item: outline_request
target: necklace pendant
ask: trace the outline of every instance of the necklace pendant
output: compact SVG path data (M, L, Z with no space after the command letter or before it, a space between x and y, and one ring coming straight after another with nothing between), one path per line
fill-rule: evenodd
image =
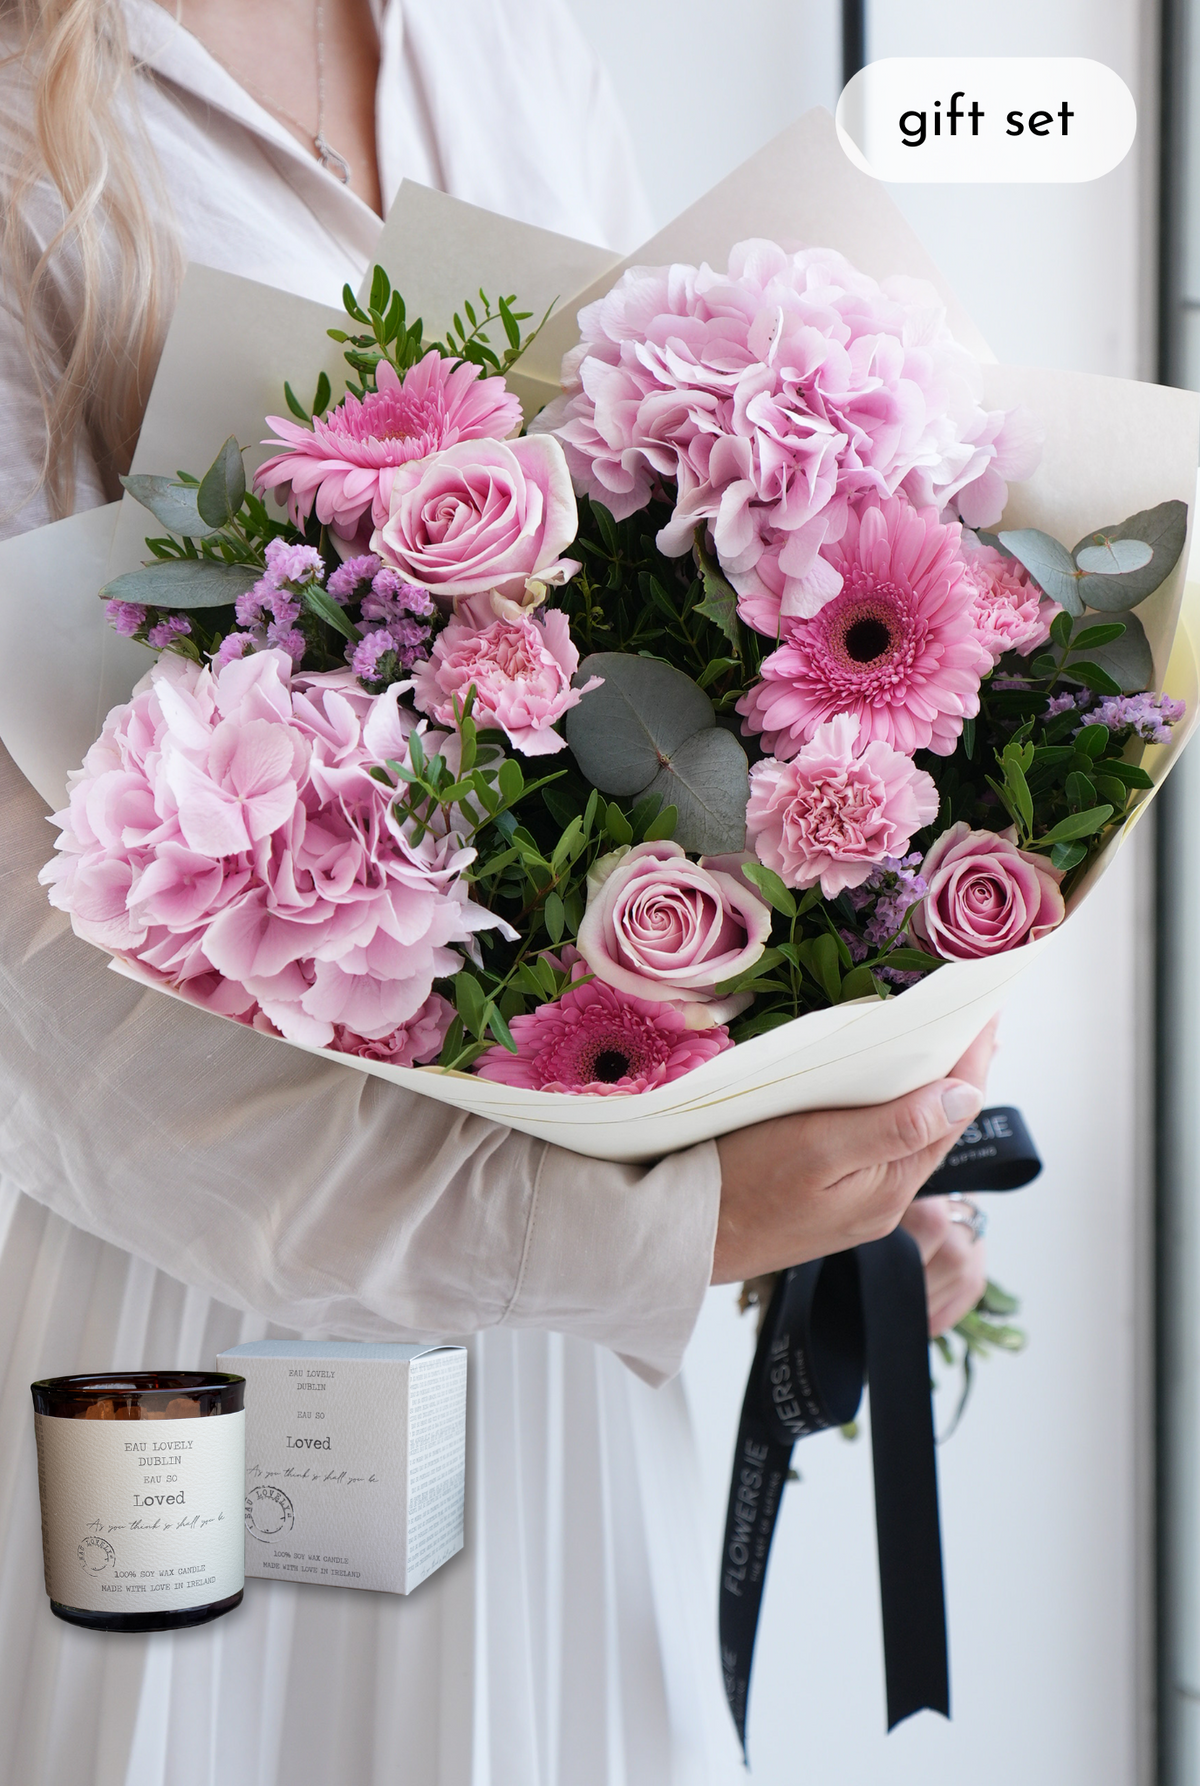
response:
M321 166L332 173L344 185L350 183L350 165L343 156L327 142L322 133L318 132L314 139L314 146Z

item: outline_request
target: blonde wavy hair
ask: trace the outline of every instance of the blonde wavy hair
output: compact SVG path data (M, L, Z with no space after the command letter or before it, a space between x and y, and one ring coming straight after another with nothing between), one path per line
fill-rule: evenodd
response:
M177 288L182 258L153 150L141 124L120 0L0 0L0 22L29 83L29 122L10 165L0 166L0 267L7 291L24 320L27 345L45 417L44 449L36 489L18 497L19 502L43 490L53 515L66 515L74 506L76 449L86 441L112 494L118 473L127 469ZM52 236L40 250L33 216L35 199L41 212L47 179L57 193L60 218ZM72 318L64 317L56 286L68 265L81 296Z

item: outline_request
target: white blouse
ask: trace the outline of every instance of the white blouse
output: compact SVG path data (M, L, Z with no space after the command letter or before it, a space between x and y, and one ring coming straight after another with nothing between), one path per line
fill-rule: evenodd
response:
M552 1329L609 1346L651 1384L676 1372L709 1279L720 1186L718 1155L712 1142L643 1170L593 1162L293 1050L119 980L47 905L35 877L52 844L42 804L5 756L0 763L0 1166L6 1179L72 1222L230 1303L306 1331L366 1339L464 1333L499 1324ZM452 30L443 0L387 0L379 5L378 161L385 195L407 176L540 226L627 249L651 229L622 125L604 76L560 0L454 0ZM368 265L380 220L318 163L154 0L125 0L141 107L188 257L331 303ZM41 414L12 302L0 293L0 511L18 510L9 531L46 520L43 500L28 496L40 450ZM0 64L0 156L12 153L29 98L18 64ZM68 329L81 296L68 262L59 275L59 337ZM80 507L109 496L86 452L79 463ZM48 240L56 206L42 193L36 228Z

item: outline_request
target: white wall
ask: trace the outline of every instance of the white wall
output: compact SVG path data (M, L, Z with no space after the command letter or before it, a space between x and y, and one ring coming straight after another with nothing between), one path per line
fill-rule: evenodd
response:
M952 1646L954 1722L924 1714L885 1739L868 1445L827 1434L796 1449L804 1482L788 1491L772 1558L751 1707L752 1776L770 1786L1013 1786L1126 1786L1149 1777L1149 1453L1151 1442L1146 1303L1149 1208L1146 1111L1150 971L1145 838L1105 883L1008 1008L991 1098L1021 1105L1047 1161L1043 1179L1011 1199L991 1198L993 1275L1023 1295L1030 1350L986 1367L962 1429L940 1455ZM1135 376L1149 367L1147 219L1152 213L1152 115L1130 162L1096 184L1070 187L894 189L896 197L1002 359ZM571 0L626 102L656 213L663 221L810 103L834 103L837 77L834 0ZM1153 9L1134 0L886 0L870 9L870 54L1088 54L1118 69L1141 102L1155 79L1143 49ZM712 1291L685 1367L707 1484L715 1587L730 1456L753 1336L726 1289Z

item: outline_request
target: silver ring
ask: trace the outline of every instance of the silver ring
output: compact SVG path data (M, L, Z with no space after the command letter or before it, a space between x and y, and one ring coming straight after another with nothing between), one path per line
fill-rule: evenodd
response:
M948 1201L953 1205L948 1216L951 1223L968 1227L971 1232L973 1245L983 1239L987 1231L988 1219L986 1213L973 1202L960 1193L948 1193Z

